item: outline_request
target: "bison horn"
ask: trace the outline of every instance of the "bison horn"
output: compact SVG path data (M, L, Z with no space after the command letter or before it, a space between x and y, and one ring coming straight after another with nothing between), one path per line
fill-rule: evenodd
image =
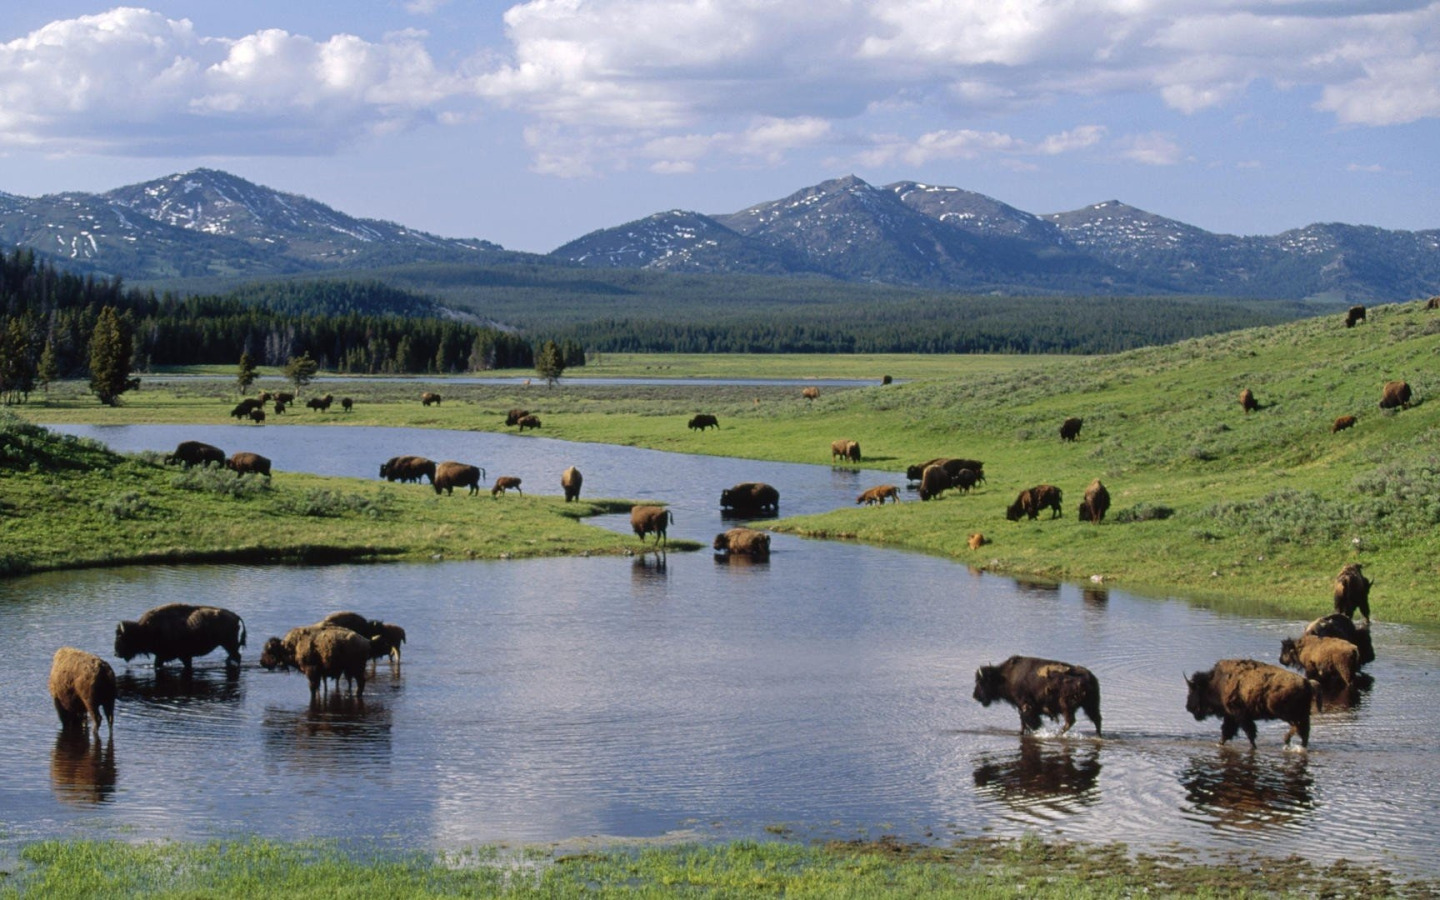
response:
M1193 686L1193 682L1191 678L1182 672L1182 678L1188 686Z

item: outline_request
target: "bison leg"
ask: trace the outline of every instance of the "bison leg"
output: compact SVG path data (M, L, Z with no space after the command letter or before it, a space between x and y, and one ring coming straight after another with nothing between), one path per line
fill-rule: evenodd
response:
M1249 740L1252 750L1256 745L1257 728L1254 720L1248 718L1241 721L1240 725Z
M1298 734L1302 748L1308 749L1309 723L1305 722L1303 723L1292 723L1290 728L1286 735L1284 743L1288 746L1292 737Z
M1229 716L1225 716L1222 720L1221 743L1225 744L1235 737L1239 729L1239 722Z
M1067 707L1063 712L1063 719L1064 723L1059 733L1061 735L1067 733L1073 726L1075 722L1075 715L1074 710Z
M1102 724L1099 702L1097 698L1089 701L1082 707L1085 713L1095 726L1097 737L1102 735Z
M1033 707L1027 705L1020 707L1021 731L1022 737L1027 730L1033 732L1038 731L1043 725L1040 715Z
M61 701L59 698L53 698L53 703L62 726L62 730L70 730L75 724L75 718Z

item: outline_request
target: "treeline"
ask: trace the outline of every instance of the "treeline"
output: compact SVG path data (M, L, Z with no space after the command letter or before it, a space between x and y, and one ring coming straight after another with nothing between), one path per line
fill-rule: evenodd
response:
M158 366L235 365L244 352L258 365L283 366L289 359L308 353L322 368L351 373L444 373L534 366L537 349L521 334L431 315L398 315L396 308L431 309L424 301L377 283L317 282L297 283L274 293L276 308L235 297L178 297L125 288L120 281L64 272L25 248L0 257L0 400L21 401L39 383L88 375L91 340L104 309L114 309L133 350L129 368L142 372ZM566 366L583 366L584 349L573 341L558 341Z

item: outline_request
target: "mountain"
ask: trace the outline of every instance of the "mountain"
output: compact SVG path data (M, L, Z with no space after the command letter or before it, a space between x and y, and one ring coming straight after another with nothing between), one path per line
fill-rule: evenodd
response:
M405 261L490 262L505 256L503 248L486 241L442 238L388 222L351 217L310 199L273 190L220 171L200 169L98 194L73 192L31 199L0 194L0 241L9 246L31 246L77 268L136 279L219 276L257 277L334 269L357 269Z
M697 213L674 210L592 234L556 249L551 255L589 267L650 269L713 273L739 272L769 274L790 274L802 269L801 264L780 249L737 233L714 219Z

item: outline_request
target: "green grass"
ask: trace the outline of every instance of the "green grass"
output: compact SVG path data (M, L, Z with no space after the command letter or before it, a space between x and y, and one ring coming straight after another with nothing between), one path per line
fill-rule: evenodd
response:
M349 855L331 845L278 843L256 839L230 842L139 844L82 841L42 842L24 847L17 870L0 882L0 896L91 897L453 897L782 897L815 898L951 897L961 898L1186 896L1190 897L1427 896L1440 887L1433 881L1396 879L1382 869L1340 862L1324 867L1300 860L1245 856L1209 863L1177 855L1129 855L1123 845L1084 845L1031 837L1015 840L970 840L948 847L913 846L890 841L809 845L775 841L740 841L717 845L609 846L583 853L491 847L433 855L418 853Z

